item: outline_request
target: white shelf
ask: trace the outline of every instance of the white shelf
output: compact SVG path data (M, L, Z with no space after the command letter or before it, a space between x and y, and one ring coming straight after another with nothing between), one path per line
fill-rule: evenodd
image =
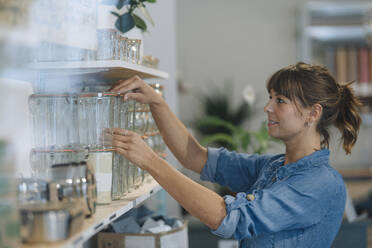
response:
M321 2L317 1L319 2L310 2L306 4L307 9L308 9L310 14L319 17L324 17L331 18L329 17L361 16L363 15L365 10L369 8L372 8L372 4L371 3L363 2L336 2L338 3L330 2Z
M112 79L122 79L129 78L135 75L137 75L143 78L156 78L165 79L169 78L169 74L163 71L151 68L118 60L109 60L105 61L86 61L46 62L42 62L31 64L31 69L41 71L45 73L58 74L74 75L87 74L99 75L105 78Z
M162 188L159 185L155 180L151 179L151 181L147 182L142 186L133 192L128 194L124 200L114 201L108 205L98 205L95 214L91 217L84 220L83 226L80 232L75 234L67 240L63 242L50 244L43 244L23 245L22 248L31 248L38 247L42 248L51 247L81 247L83 243L90 239L94 235L103 229L122 215L137 206L157 192Z
M326 42L330 42L351 41L365 41L367 34L366 29L360 26L310 26L305 29L305 35L315 40Z

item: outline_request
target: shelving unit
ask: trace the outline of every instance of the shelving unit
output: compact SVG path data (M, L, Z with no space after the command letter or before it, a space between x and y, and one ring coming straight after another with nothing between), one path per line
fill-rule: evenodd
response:
M298 16L297 59L309 63L313 62L314 56L314 45L320 42L322 46L344 43L349 43L366 44L371 31L364 23L368 11L372 11L372 3L362 2L349 3L323 2L309 2L302 8Z
M353 85L364 106L361 111L364 126L372 126L372 38L372 3L364 2L344 2L340 3L332 2L308 2L301 10L298 21L297 54L297 60L309 63L323 64L328 67L329 71L335 76L336 80L342 83L353 81L357 81ZM362 53L367 59L362 59Z
M30 64L29 67L32 71L39 72L45 78L57 76L75 76L79 79L87 77L109 80L125 79L137 75L144 79L154 78L165 79L169 77L168 73L155 69L122 61L113 60L109 61L88 61L44 62ZM102 230L118 218L127 212L140 204L162 189L156 181L151 178L150 182L146 179L143 185L126 196L124 200L113 201L107 205L98 205L95 214L91 217L85 219L82 228L78 233L74 234L67 240L63 242L48 244L26 244L22 246L23 248L44 247L80 247L93 236Z
M57 248L68 247L81 247L83 243L90 239L94 235L103 229L109 224L114 221L122 215L140 204L153 195L158 192L161 188L156 181L152 179L150 182L146 182L139 188L133 192L128 194L124 200L114 201L108 205L98 205L95 213L92 217L85 219L83 226L80 232L75 234L67 240L65 242L48 244L37 244L33 245L31 244L23 245L22 248L32 248L36 247L40 248L53 247Z
M41 72L45 75L50 73L51 74L80 75L84 75L99 76L108 79L125 79L137 75L144 79L149 78L156 78L165 79L169 78L169 74L165 72L155 69L139 65L117 60L110 60L108 61L83 61L49 62L44 62L34 63L30 65L30 68Z

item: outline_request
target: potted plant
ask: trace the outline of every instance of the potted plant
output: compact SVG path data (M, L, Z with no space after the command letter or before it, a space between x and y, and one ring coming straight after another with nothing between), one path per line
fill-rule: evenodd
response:
M144 18L154 26L154 22L146 8L145 4L150 3L155 3L157 0L102 0L100 4L116 6L117 11L112 11L110 12L118 18L115 23L115 27L123 33L125 33L131 30L136 27L143 32L147 32L147 25L143 18L138 15L137 10L139 10ZM126 8L126 10L123 14L123 8Z

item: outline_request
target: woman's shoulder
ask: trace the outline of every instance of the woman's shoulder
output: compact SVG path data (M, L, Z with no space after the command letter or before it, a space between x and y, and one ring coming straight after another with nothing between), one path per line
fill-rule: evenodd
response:
M329 192L346 194L346 187L342 177L339 172L330 165L329 161L322 161L318 163L308 166L306 170L304 171L307 175L305 181L314 182L311 184L319 190L325 190Z

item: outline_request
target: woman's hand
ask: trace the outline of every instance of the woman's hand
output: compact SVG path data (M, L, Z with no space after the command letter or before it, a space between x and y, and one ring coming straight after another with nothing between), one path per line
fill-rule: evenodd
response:
M125 157L134 164L142 169L147 170L151 167L150 166L154 160L159 158L157 154L145 143L141 136L134 132L123 129L115 128L113 131L113 145L116 151Z
M145 82L139 77L138 76L134 76L127 80L119 80L117 84L109 91L119 93L125 93L124 99L126 100L128 99L132 99L145 104L154 104L159 103L163 101L162 97L149 85ZM129 92L128 91L134 91L132 92L127 93Z

